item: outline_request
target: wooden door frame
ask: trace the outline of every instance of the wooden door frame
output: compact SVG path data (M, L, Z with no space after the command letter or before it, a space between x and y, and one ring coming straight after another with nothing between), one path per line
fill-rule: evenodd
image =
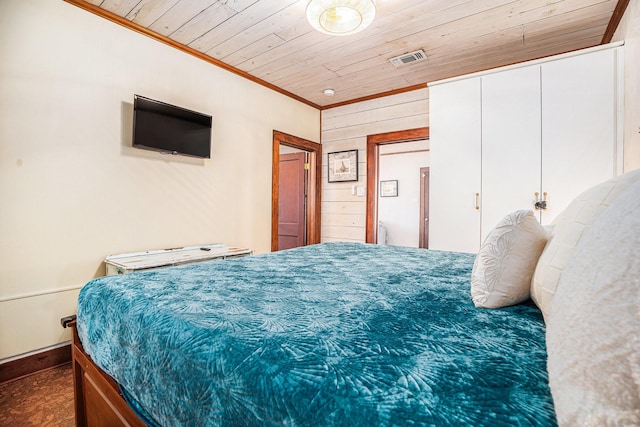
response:
M367 185L366 208L366 220L365 241L368 243L377 243L378 203L379 158L380 146L385 145L429 139L429 127L425 127L406 130L376 134L367 136Z
M272 215L271 238L271 251L278 251L279 191L279 174L280 146L282 145L305 151L309 153L309 176L307 194L307 209L305 221L306 223L305 227L307 238L307 245L311 244L320 243L321 229L321 188L322 166L322 145L317 143L274 130L273 134L272 157Z

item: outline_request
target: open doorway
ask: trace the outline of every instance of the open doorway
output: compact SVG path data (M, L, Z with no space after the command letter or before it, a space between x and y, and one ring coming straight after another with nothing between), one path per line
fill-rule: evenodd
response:
M378 176L379 174L377 207L378 227L378 234L377 243L391 246L420 247L420 221L421 181L420 169L429 165L429 140L417 140L415 141L394 143L381 146L378 161Z
M429 127L371 135L367 136L367 192L366 215L366 234L365 238L367 243L378 243L379 222L378 211L378 207L380 191L379 184L381 180L380 173L380 160L381 147L392 144L427 140L429 137Z
M277 131L273 131L272 191L272 219L271 250L273 251L320 242L321 160L321 145L313 142Z

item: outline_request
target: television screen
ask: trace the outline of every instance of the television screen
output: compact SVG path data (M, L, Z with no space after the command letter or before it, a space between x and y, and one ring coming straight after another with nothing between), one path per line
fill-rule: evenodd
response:
M211 136L212 117L207 115L137 95L134 96L133 147L158 151L173 154L179 154L203 158L210 158Z

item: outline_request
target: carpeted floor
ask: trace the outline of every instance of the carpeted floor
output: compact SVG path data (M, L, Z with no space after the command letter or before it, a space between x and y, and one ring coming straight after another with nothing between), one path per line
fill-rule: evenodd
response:
M73 384L71 363L36 373L23 378L8 382L0 385L0 426L7 427L23 427L36 426L59 427L71 427L75 425L74 417Z

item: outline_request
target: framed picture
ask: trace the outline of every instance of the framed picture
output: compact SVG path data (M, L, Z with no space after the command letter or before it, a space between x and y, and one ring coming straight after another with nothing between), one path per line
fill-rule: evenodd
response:
M380 197L398 197L398 180L387 180L385 181L380 181Z
M328 182L343 182L358 181L358 150L345 151L328 153Z

